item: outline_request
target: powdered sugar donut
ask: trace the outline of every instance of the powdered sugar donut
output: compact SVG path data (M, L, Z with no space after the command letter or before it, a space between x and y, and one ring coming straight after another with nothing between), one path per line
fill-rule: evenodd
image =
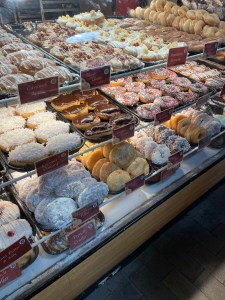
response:
M166 81L165 80L161 80L151 79L149 83L150 83L151 87L155 89L161 89L166 83Z
M154 149L153 150L151 153L150 158L153 164L158 165L156 166L161 166L167 163L168 162L168 158L170 155L170 149L165 145L160 145Z
M84 168L83 164L79 162L74 159L70 161L69 162L69 163L66 168L68 175L72 174L75 171L84 170Z
M9 201L5 201L1 199L0 200L0 226L1 226L19 218L20 218L20 213L19 209L17 205Z
M162 110L167 109L173 107L174 107L174 108L179 106L179 102L174 98L169 96L165 96L157 98L154 100L154 104L158 106L160 106L160 107Z
M56 187L55 191L55 195L58 197L66 197L71 198L75 200L77 200L81 192L85 189L85 185L84 183L80 181L66 180L65 182L61 182L63 183L57 187Z
M161 91L162 89L163 94L166 95L173 97L178 93L180 92L180 88L177 86L173 84L167 84L163 86L162 85Z
M83 207L86 205L97 201L100 205L102 203L104 199L108 194L109 190L107 184L103 183L104 182L100 182L95 185L91 186L90 186L84 189L84 190L79 196L77 203L79 207Z
M131 82L133 83L126 84L125 87L128 92L132 92L137 93L141 91L143 89L145 89L145 84L142 82Z
M46 197L51 198L51 196L50 195L46 196L47 195L41 195L38 188L31 189L27 196L25 200L25 202L27 206L30 211L34 212L36 208L41 202L41 201L46 200Z
M126 93L115 95L115 99L120 103L126 106L132 106L136 105L139 101L139 95L134 92L126 92Z
M60 185L61 182L67 178L68 174L67 175L66 167L61 167L63 168L60 168L47 174L43 175L40 177L39 178L39 192L42 194L47 195L53 193L54 193L55 188Z
M156 89L146 88L148 89L145 89L139 92L140 101L144 103L151 103L153 102L155 98L160 97L162 96L162 92L160 90Z
M137 111L138 115L139 115L144 118L149 119L154 119L156 114L160 112L161 111L160 106L153 104L155 103L152 103L148 104L144 104L139 106L136 111Z

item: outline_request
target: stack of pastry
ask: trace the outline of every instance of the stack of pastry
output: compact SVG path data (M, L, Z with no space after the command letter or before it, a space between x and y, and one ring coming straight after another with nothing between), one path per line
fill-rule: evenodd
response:
M140 154L136 152L133 146L127 142L121 142L121 143L114 145L110 143L101 148L96 149L92 152L88 152L81 157L81 161L87 169L88 169L92 172L92 176L101 181L106 182L111 192L117 192L124 188L126 183L133 178L138 176L142 174L149 174L149 166L146 160Z
M150 5L150 6L144 9L139 7L136 8L136 10L130 10L130 16L150 20L151 22L165 26L171 26L179 30L193 34L201 35L204 37L215 38L221 41L225 40L224 39L224 22L221 22L216 14L211 14L204 10L190 10L185 6L180 7L173 2L168 1L164 0L153 0Z
M210 116L207 114L192 108L190 108L180 114L172 116L171 120L165 123L165 125L176 131L180 136L184 136L188 141L194 144L198 144L200 140L208 136L213 136L219 133L221 129L221 125L220 121L215 118Z

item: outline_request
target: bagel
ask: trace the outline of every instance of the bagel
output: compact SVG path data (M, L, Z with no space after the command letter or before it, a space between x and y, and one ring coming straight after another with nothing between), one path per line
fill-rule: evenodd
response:
M190 127L191 121L189 118L184 118L180 120L177 125L177 133L182 136L184 137L187 130Z
M149 17L149 21L153 22L153 19L156 13L156 11L152 10L151 12L150 10Z
M182 28L183 31L188 33L189 31L190 23L193 21L190 19L186 19L186 20L183 25Z
M174 5L171 9L171 13L176 16L177 14L178 16L178 9L181 8L177 5Z
M149 20L150 8L146 8L144 12L144 18L145 20Z
M133 9L132 8L129 12L129 15L134 18L136 17L136 11Z
M167 21L167 26L170 26L171 27L173 22L175 18L176 17L172 14L169 14L166 21Z
M168 1L167 1L164 7L164 11L169 12L171 12L172 7L176 5L175 3Z
M220 22L218 17L216 14L216 16L213 14L204 14L203 17L204 22L208 25L213 26L219 25L219 21Z
M203 20L199 20L195 22L194 29L194 33L198 35L201 35L204 27L205 26L205 22Z

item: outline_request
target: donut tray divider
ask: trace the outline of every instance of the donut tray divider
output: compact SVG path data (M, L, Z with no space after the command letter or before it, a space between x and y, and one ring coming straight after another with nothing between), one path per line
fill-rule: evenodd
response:
M16 171L19 172L29 172L35 170L35 165L29 165L22 167L18 167L11 165L8 161L8 154L0 150L0 158L2 161L5 167ZM56 120L64 121L70 125L70 129L69 132L72 133L76 133L80 136L81 140L81 144L75 149L73 150L69 150L69 155L72 155L77 152L84 146L85 140L84 138L77 129L73 126L71 124L68 120L64 119L62 120L59 114L56 113ZM47 111L55 112L55 111L47 101L46 103L47 107Z
M9 186L8 187L1 189L0 197L3 198L1 197L5 198L3 200L11 202L16 204L17 205L18 205L21 215L20 219L26 219L29 223L30 224L32 229L33 235L34 237L37 233L37 229L35 225L31 222L20 203L17 200L14 195L14 194ZM21 267L21 270L23 270L30 265L35 261L39 253L39 248L40 247L36 246L32 248L33 252L33 254L31 258L25 265ZM31 236L28 240L30 243L31 244L35 242L34 238L32 237ZM3 180L7 180L7 176L5 176L4 175Z
M30 212L25 203L19 196L18 192L15 186L11 185L7 187L8 193L9 191L10 196L13 200L20 208L25 217L29 222L33 230L34 234L35 236L36 234L37 239L40 240L44 237L48 236L47 235L59 230L61 230L57 228L53 229L50 230L44 227L36 221L35 216L34 218L34 213ZM96 226L97 230L101 228L103 226L105 219L105 217L101 210L95 218ZM46 253L53 255L62 253L63 252L67 250L68 248L63 249L65 250L59 251L51 250L51 248L47 245L46 241L45 241L41 243L41 244ZM13 177L12 176L12 175L9 171L8 175L8 179ZM38 246L33 247L38 249ZM67 226L71 225L73 224L68 224ZM62 227L62 231L64 230Z
M84 133L85 132L83 132L75 127L72 123L65 118L64 118L62 114L52 107L50 103L47 103L47 104L53 112L56 112L60 120L70 123L71 127L72 128L80 134L84 139L94 143L99 143L105 141L112 138L112 134L108 135L103 137L95 138L86 137ZM139 123L139 120L136 115L135 115L127 109L119 104L119 103L114 102L112 98L108 97L109 96L104 94L99 90L98 89L99 94L101 94L108 99L110 103L119 107L122 112L129 114L135 117L136 121L136 127Z

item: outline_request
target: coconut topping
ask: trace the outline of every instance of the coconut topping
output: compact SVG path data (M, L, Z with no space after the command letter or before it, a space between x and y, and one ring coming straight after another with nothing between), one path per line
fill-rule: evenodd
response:
M47 140L51 138L60 134L64 134L69 132L69 123L64 123L66 122L53 120L44 123L38 126L36 130L35 129L35 134L37 138L41 138L42 139Z
M59 153L65 150L73 150L77 148L81 143L81 139L79 135L76 133L67 133L65 134L60 134L49 139L46 147L49 153Z
M16 108L16 113L19 114L35 113L43 110L46 110L46 103L44 102L33 102L35 103L30 103L21 105L17 105Z
M56 114L51 112L39 112L41 113L36 113L36 114L29 117L27 121L27 125L30 126L28 125L36 127L50 120L55 120L56 118Z
M9 131L1 135L0 136L0 147L2 147L8 151L12 148L14 148L17 146L32 142L33 141L35 140L35 136L33 131L31 129L23 128L21 129L17 129Z
M10 116L14 116L15 114L15 108L11 107L4 107L0 108L0 118Z
M0 134L1 134L8 131L19 128L24 128L26 123L25 119L19 116L7 116L0 119Z

